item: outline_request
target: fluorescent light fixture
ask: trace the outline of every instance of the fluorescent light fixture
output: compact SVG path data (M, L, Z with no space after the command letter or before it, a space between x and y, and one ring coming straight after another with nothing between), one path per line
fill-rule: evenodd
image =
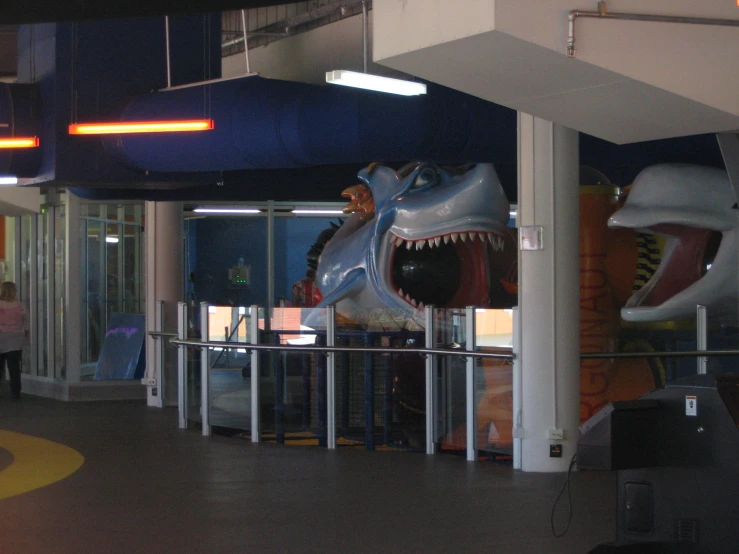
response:
M193 208L193 212L201 213L224 214L260 214L261 210L253 208L219 208L199 207L194 209Z
M75 135L125 134L134 133L149 133L195 131L214 130L214 121L210 119L203 120L173 120L151 121L116 122L86 123L73 124L69 125L69 135Z
M318 208L314 209L306 208L302 208L300 209L295 209L291 210L291 213L301 215L347 215L340 209L324 209Z
M38 137L33 136L31 137L4 137L0 138L0 148L6 149L27 148L31 148L38 147L40 143Z
M334 70L326 73L326 82L330 84L335 84L376 91L408 96L412 96L426 94L426 84L415 82L344 70Z
M511 217L516 217L517 215L517 210L510 210L509 215Z
M119 242L119 238L116 236L106 236L105 241L108 243L117 243Z
M0 176L0 186L8 186L17 185L19 179L15 176Z

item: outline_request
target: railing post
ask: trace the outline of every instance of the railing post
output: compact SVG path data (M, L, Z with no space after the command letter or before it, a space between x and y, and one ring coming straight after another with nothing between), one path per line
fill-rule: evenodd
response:
M178 394L178 426L181 430L187 428L187 396L186 391L187 377L187 373L186 369L187 365L187 346L180 346L177 350ZM184 302L179 302L177 311L178 335L179 340L187 340L187 304Z
M426 430L426 454L435 454L436 395L436 375L437 359L435 355L427 354L425 358L425 408L426 416L425 420ZM431 349L436 347L436 308L430 304L425 307L425 347Z
M327 381L326 385L327 389L326 393L327 401L327 447L330 449L336 449L336 416L335 369L336 371L335 353L329 352L327 355ZM335 306L331 305L326 308L327 335L327 346L332 347L336 346L336 331Z
M258 350L251 350L251 442L256 443L260 442L260 354ZM250 308L250 319L249 326L250 344L256 345L259 344L259 307L253 304Z
M374 432L374 415L375 411L374 392L374 366L373 368L374 358L372 352L365 352L364 359L364 388L365 410L365 448L370 451L375 449ZM364 332L364 347L373 347L372 335L368 332Z
M202 432L203 436L208 436L212 433L209 421L209 362L208 347L203 347L201 351L201 414ZM209 309L207 302L201 302L200 306L201 332L201 340L205 341L209 341Z
M467 356L466 361L466 457L467 461L476 461L476 409L475 386L475 366L476 362L474 356ZM475 307L466 307L466 350L472 353L475 349L475 338L476 333L475 324Z
M702 351L707 350L707 310L705 305L697 305L697 350ZM707 356L699 356L697 359L697 374L707 374Z
M156 400L150 399L156 407L162 408L166 405L164 396L165 390L164 349L165 338L160 336L157 340L154 341L155 347L155 356L156 362L154 375L156 382L153 386L148 387L152 398L156 396ZM156 301L155 308L155 332L163 332L164 328L164 309L163 311L164 301Z
M512 408L513 424L513 469L521 469L521 459L522 435L523 431L522 424L522 402L521 398L522 392L521 343L521 336L519 330L519 307L513 307L513 353L515 357L513 361L512 381L513 391L513 404Z

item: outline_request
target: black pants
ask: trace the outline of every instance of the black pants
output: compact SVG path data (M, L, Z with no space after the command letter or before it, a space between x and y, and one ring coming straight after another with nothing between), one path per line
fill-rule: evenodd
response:
M7 360L7 365L10 378L10 387L11 395L15 398L19 398L21 390L21 370L22 350L17 350L3 353L0 353L0 382L4 373L5 365Z

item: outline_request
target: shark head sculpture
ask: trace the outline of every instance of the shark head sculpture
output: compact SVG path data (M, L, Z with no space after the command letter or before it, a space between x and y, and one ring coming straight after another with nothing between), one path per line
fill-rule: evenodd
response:
M736 199L726 172L715 168L683 164L662 164L646 168L636 177L623 207L612 214L607 225L611 227L623 227L651 235L656 238L653 242L656 246L646 259L640 259L640 264L652 274L646 283L631 296L621 311L623 320L636 322L665 321L695 318L697 304L706 306L710 318L735 321L737 316L737 224Z
M511 305L511 298L499 283L516 260L515 242L508 231L509 205L492 164L481 164L445 169L432 163L418 163L404 177L389 167L375 164L358 172L359 183L343 192L351 201L344 211L352 214L325 246L318 263L317 281L324 298L321 306L336 304L339 314L359 323L367 322L368 314L379 308L412 312L431 304L441 307L490 306L502 307Z

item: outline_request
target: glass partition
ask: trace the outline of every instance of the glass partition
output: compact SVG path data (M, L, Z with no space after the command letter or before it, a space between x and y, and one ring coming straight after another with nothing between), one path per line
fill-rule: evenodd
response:
M48 265L49 234L48 215L45 209L36 219L37 227L36 240L37 244L36 251L37 261L36 302L36 350L35 355L37 359L37 375L47 377L48 373L49 362L47 345L49 336L49 297L48 282L49 276Z
M66 225L65 207L61 206L54 209L54 249L53 256L54 288L53 292L54 314L54 361L53 365L55 378L60 379L66 378L66 328L67 324L65 310L65 287L67 275L65 260L66 240Z
M201 350L197 356L198 362L196 373L200 375L199 357L205 354L208 358L209 376L209 425L236 430L249 430L251 425L251 356L245 349L209 348ZM208 306L208 341L221 341L248 344L250 335L251 325L261 323L252 321L247 307L221 306ZM200 391L200 379L195 387ZM261 328L265 324L262 315Z
M483 452L497 460L508 459L512 456L513 440L513 387L512 360L489 358L476 358L475 382L476 386L477 428L477 450ZM483 352L512 353L513 347L513 311L509 309L475 309L475 350Z
M466 447L466 371L465 358L458 356L440 356L438 362L437 411L436 440L441 451L455 453L464 454ZM466 343L466 315L465 310L455 309L438 309L437 314L437 345L441 348L451 348L464 350Z
M201 361L203 355L207 355L208 350L195 347L187 347L186 354L186 364L185 371L186 377L185 390L186 416L189 421L198 422L202 422L201 411L202 398ZM187 304L187 338L194 340L201 340L200 307L192 302Z
M262 440L295 445L326 445L326 356L321 353L294 351L262 352L260 360L261 368L260 381ZM260 331L260 343L290 346L326 345L326 309L286 307L274 309L267 328Z
M32 314L32 304L31 297L34 292L31 285L34 281L33 274L35 271L35 265L33 259L32 230L35 224L36 215L25 215L19 218L19 222L20 252L19 282L18 285L20 298L30 317ZM22 361L22 369L23 373L30 374L34 373L35 363L35 358L32 354L31 344L28 340L24 346Z
M80 359L80 380L91 380L99 378L108 378L117 373L103 372L97 373L97 366L111 319L122 314L138 314L142 319L144 314L143 261L144 250L143 209L142 205L123 205L81 204L80 228L81 284L79 288L81 294Z

